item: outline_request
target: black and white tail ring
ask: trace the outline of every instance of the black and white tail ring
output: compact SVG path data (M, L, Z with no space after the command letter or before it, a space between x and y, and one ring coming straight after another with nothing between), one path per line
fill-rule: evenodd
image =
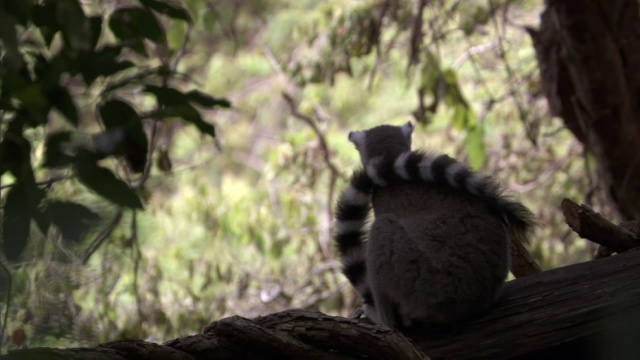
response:
M366 224L371 208L371 195L374 184L365 171L359 170L352 175L349 186L341 195L338 201L335 212L336 220L336 230L334 236L343 266L343 272L348 279L367 303L373 303L371 292L368 288L366 278L366 256L365 252Z
M380 159L373 159L366 168L366 172L375 185L383 187L390 183L396 183L402 181L413 181L417 180L456 190L481 199L485 202L491 211L501 217L503 221L512 234L521 241L526 241L529 232L535 225L534 216L526 207L502 193L502 189L496 181L489 176L475 173L467 167L446 155L433 155L418 151L407 151L390 161L384 161Z

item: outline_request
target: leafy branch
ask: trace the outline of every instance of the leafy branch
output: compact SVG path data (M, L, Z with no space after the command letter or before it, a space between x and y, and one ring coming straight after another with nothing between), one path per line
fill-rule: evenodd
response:
M307 116L299 112L291 95L286 92L282 93L283 98L287 104L293 117L301 121L311 128L315 135L319 143L325 163L330 172L327 200L327 212L326 214L327 224L330 224L333 218L332 206L335 195L335 190L337 179L342 176L342 175L331 159L331 153L326 140L325 136L319 128L314 120ZM329 246L330 236L327 236L326 239L321 240L322 255L325 260L331 258L328 252ZM336 271L330 271L336 283L338 282L337 279Z
M201 109L226 108L231 106L227 99L213 97L196 89L184 90L173 86L172 80L186 78L176 70L187 49L190 32L186 34L180 47L174 53L167 39L165 24L176 21L184 22L190 30L192 19L184 7L160 0L142 0L116 5L112 11L94 11L88 15L79 0L38 2L0 2L0 60L0 175L10 174L15 181L0 186L3 200L0 222L2 229L0 245L3 255L0 265L8 273L9 285L0 341L4 335L11 297L11 270L33 265L42 259L35 251L45 241L53 241L53 234L59 234L61 239L83 252L80 263L85 264L110 237L120 224L124 212L129 209L135 213L145 207L140 195L152 171L158 131L165 119L179 119L194 126L202 133L215 139L215 127L203 118ZM87 244L89 230L97 225L101 216L78 200L62 201L51 190L54 184L71 179L80 184L79 194L94 193L116 209L115 214L101 231ZM146 93L155 98L154 112L145 114L131 91ZM34 130L45 133L43 163L32 163L35 151L42 145L30 135ZM53 110L62 115L63 123L51 120ZM86 136L77 136L84 130L97 128L101 129ZM42 236L32 236L32 224L36 225ZM149 133L145 127L150 117L153 124ZM141 174L135 185L130 174Z

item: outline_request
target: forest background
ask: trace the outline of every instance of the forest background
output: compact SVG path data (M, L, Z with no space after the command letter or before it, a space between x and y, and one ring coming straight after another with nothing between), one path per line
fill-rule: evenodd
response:
M12 128L20 107L39 105L37 91L26 86L10 95L8 71L3 72L2 92L20 99L0 109L0 129L7 144L16 133L28 146L16 171L7 159L16 157L4 147L1 185L4 216L1 296L4 351L25 342L29 347L89 345L124 338L142 338L157 342L200 331L208 322L232 315L251 317L290 308L302 308L349 316L359 301L341 273L331 241L332 205L360 159L346 137L349 131L387 124L415 123L414 147L446 153L482 172L495 176L516 198L532 209L542 226L528 248L544 270L591 259L595 249L568 229L558 207L564 197L588 204L611 220L617 216L599 185L592 160L559 118L551 116L542 88L538 66L527 28L538 26L542 0L432 1L417 15L423 1L340 1L184 0L177 6L158 1L62 1L54 13L61 32L48 37L41 17L34 20L40 32L15 20L15 50L25 55L36 78L40 51L45 63L64 49L83 51L82 40L101 50L114 43L123 45L110 57L121 62L108 72L94 74L85 68L60 80L78 114L75 123L68 106L54 106L41 123ZM16 250L5 226L21 222L11 213L21 209L16 190L23 182L20 164L29 164L36 187L44 192L52 226L44 226L35 214ZM73 21L65 28L62 19L85 19L103 17L99 39L77 39ZM122 139L112 137L117 117L139 111L137 135ZM98 166L114 176L110 189L93 182L87 174ZM13 53L7 25L0 29L5 70ZM109 151L87 162L82 149L120 146L122 141L131 147ZM182 96L198 106L169 112L174 98ZM136 191L120 197L112 195L122 182ZM3 24L18 11L9 5L0 12ZM136 28L136 20L151 27Z

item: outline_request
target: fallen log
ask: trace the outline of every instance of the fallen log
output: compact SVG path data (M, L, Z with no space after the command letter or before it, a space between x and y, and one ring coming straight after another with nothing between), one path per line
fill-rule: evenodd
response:
M24 359L102 359L106 360L137 359L270 359L357 359L366 358L425 359L425 355L432 359L479 359L540 358L549 359L564 356L571 359L612 358L605 355L621 349L607 342L611 334L625 334L615 329L637 328L635 315L640 307L640 251L634 251L610 257L560 268L509 281L496 307L488 314L452 329L413 329L405 332L406 337L396 330L359 321L301 310L289 310L250 320L237 316L220 320L209 325L203 333L169 341L162 345L136 340L123 340L83 349L50 349L46 348L11 351L5 358L9 360ZM611 321L613 315L624 321ZM636 336L634 331L629 331L629 336Z
M500 300L491 312L446 335L430 335L425 332L415 332L410 335L418 347L433 359L507 359L548 349L553 354L553 348L558 347L564 352L568 351L562 344L574 344L578 347L590 346L606 352L606 344L592 343L604 338L617 327L626 324L612 324L610 320L612 316L640 308L640 251L634 251L608 258L572 265L517 279L508 283ZM582 356L570 356L571 359L588 357L593 352L589 351ZM571 351L580 351L569 347Z

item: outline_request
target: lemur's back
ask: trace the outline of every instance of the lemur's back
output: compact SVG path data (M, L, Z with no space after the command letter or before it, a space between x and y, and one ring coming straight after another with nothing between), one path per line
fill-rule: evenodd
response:
M498 295L508 271L508 237L506 228L498 217L490 213L482 200L448 189L437 186L427 186L419 182L389 184L385 188L376 187L372 197L372 201L375 218L370 235L367 253L369 276L375 290L386 294L397 301L400 321L409 326L414 321L430 323L442 323L451 324L486 310ZM413 271L406 273L407 266L402 264L402 272L398 271L398 261L412 261L416 262L409 267ZM423 309L422 313L416 313L416 309Z

